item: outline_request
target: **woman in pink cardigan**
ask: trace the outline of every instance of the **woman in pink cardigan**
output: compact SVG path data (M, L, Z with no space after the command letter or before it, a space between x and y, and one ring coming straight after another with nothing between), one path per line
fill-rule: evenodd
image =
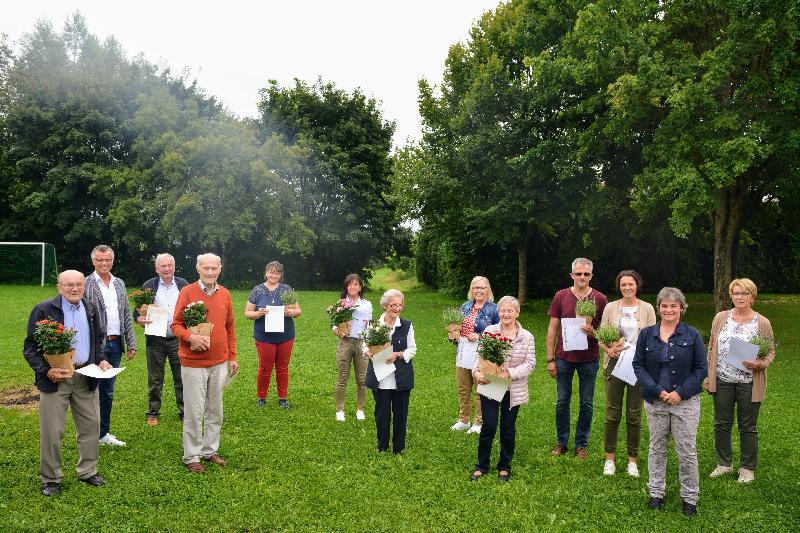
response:
M501 481L508 481L511 473L510 465L515 449L516 420L520 405L528 403L528 377L535 368L535 352L533 335L522 327L517 318L520 312L520 305L517 299L511 296L504 296L497 303L501 323L488 326L484 332L498 334L512 340L511 353L500 376L512 381L501 402L496 401L480 395L483 420L478 447L478 462L474 471L469 478L476 480L483 476L489 469L491 450L499 419L500 427L500 454L497 465L498 477ZM473 375L479 384L486 384L485 376L478 368L480 358L476 358Z
M746 341L757 335L774 338L770 321L752 309L757 293L757 286L749 278L733 279L729 286L729 292L734 306L732 310L719 312L713 320L708 352L708 376L703 386L714 397L714 429L717 466L709 475L712 479L732 472L731 436L735 408L740 440L740 467L737 478L740 483L753 482L758 456L758 435L757 422L761 403L764 399L767 380L767 370L775 356L774 348L765 358L755 358L743 362L744 370L729 362L728 357L731 340L735 338Z

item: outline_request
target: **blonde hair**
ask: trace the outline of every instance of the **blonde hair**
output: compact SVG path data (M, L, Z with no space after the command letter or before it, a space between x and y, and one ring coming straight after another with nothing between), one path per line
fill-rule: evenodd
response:
M755 301L757 294L757 286L751 279L747 278L738 278L731 281L729 288L729 296L732 296L734 286L739 286L751 294L753 302Z
M475 300L473 292L473 287L477 282L482 281L486 282L487 290L487 301L493 302L494 298L489 279L483 276L475 276L470 283L470 287L467 294L467 299L473 301Z

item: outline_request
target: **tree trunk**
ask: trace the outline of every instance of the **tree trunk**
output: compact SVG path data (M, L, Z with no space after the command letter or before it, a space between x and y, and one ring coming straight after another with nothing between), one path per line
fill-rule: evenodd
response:
M713 213L714 231L714 296L715 308L717 312L730 308L730 298L728 292L728 288L736 272L736 259L745 194L740 183L736 183L719 191L718 196L717 207Z
M524 231L522 236L517 244L518 258L518 299L521 305L525 304L527 300L527 268L528 246L528 232Z

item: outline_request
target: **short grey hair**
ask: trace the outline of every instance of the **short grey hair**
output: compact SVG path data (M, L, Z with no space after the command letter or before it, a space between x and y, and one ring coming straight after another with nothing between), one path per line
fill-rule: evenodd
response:
M389 302L392 298L399 297L404 302L404 296L402 292L396 289L390 289L385 291L380 300L380 304L381 308L385 309Z
M221 266L221 259L218 255L211 253L205 253L197 256L196 267L198 269L202 261L212 259L217 261Z
M663 300L672 300L678 303L681 307L681 312L682 314L687 310L688 306L685 296L678 288L672 287L664 287L658 292L656 303L658 308Z
M90 256L93 261L95 258L97 253L103 253L110 252L112 256L112 261L115 255L113 250L110 246L103 244L99 244L92 249Z
M169 258L174 263L175 263L175 259L174 258L171 254L167 253L161 253L156 256L154 263L157 268L159 260L163 258Z
M574 272L576 266L581 264L586 265L592 270L593 270L593 262L590 260L586 258L579 257L574 259L571 265L571 272Z
M520 312L520 304L517 298L507 295L499 299L496 303L498 309L504 305L510 305L515 308L516 312Z

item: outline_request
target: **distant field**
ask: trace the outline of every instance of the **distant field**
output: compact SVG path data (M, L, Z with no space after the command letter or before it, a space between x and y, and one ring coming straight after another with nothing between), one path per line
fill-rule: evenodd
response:
M255 408L256 361L251 322L242 318L247 291L234 291L240 374L226 394L224 423L220 453L232 461L228 469L211 468L202 476L188 474L182 464L181 430L168 377L161 425L151 428L146 425L146 365L143 339L139 328L141 351L118 379L112 430L129 445L123 449L101 448L100 472L109 484L97 489L75 481L76 449L71 421L65 439L64 492L48 500L38 493L38 412L0 407L0 531L178 531L357 530L688 531L796 531L800 522L800 396L798 392L800 299L796 296L760 297L757 308L772 320L780 346L761 415L760 466L755 484L740 486L731 477L711 481L706 475L715 467L711 399L704 394L698 444L701 479L699 515L691 520L681 516L676 458L670 457L666 511L654 512L646 509L646 431L640 461L644 477L634 480L623 474L610 478L602 476L603 383L597 383L589 459L581 464L572 456L553 458L548 454L555 441L554 417L555 385L545 371L543 347L548 301L539 300L529 303L520 320L537 338L537 367L530 381L531 403L520 411L513 479L503 486L493 476L475 483L467 480L476 460L477 437L449 430L457 415L453 348L448 344L439 319L442 307L462 303L421 288L408 292L405 316L413 321L419 349L415 364L417 383L411 397L407 452L399 457L376 453L371 396L366 423L354 420L355 391L351 383L345 424L334 421L335 339L328 330L324 307L336 297L335 292L299 292L304 315L297 320L297 342L292 359L288 411L277 409L273 379L266 409ZM30 386L34 377L21 354L26 320L33 304L57 293L54 288L0 286L2 325L0 329L0 390ZM686 321L708 334L713 310L710 295L690 295ZM383 273L373 281L373 288L408 282ZM380 293L373 291L367 295L377 310Z

